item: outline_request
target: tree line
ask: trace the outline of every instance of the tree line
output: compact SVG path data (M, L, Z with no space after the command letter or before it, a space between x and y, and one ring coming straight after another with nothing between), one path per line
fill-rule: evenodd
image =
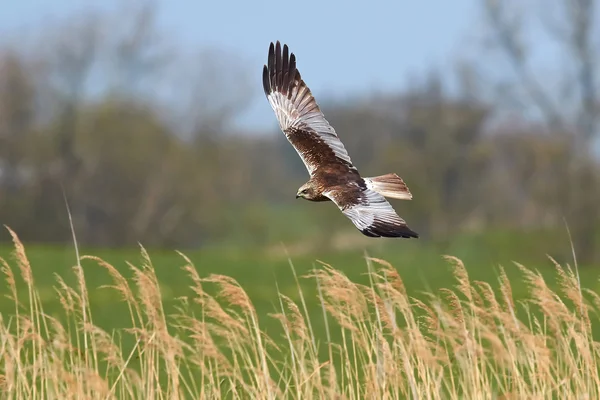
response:
M60 243L70 240L67 202L80 241L89 245L114 246L142 243L151 246L196 246L232 241L262 244L307 237L323 240L353 227L330 207L308 206L294 200L295 191L306 179L305 168L274 122L271 131L248 132L233 123L255 96L249 84L253 71L244 70L238 56L204 49L192 57L183 55L158 32L154 9L144 3L128 13L127 23L115 24L120 15L92 12L46 30L43 37L33 37L31 47L7 40L0 50L0 221L18 231L22 239ZM527 3L526 13L516 18L517 1L482 0L480 10L486 22L482 37L486 58L503 61L509 72L498 79L482 57L465 57L448 72L439 70L424 74L403 92L383 94L369 93L341 102L318 101L364 176L396 171L408 184L415 198L411 203L393 203L397 210L425 238L447 238L464 232L491 229L563 229L567 221L582 260L597 258L599 165L594 150L598 131L597 56L593 19L595 0L555 0L564 12L545 16L541 25L565 62L565 68L545 75L529 60L536 54L525 45L532 19L544 6Z

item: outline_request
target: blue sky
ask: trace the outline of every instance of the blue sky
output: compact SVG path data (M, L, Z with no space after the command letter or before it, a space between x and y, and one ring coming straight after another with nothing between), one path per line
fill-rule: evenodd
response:
M291 1L209 1L158 0L158 22L163 31L181 47L192 50L210 46L238 53L248 62L248 69L256 71L256 80L252 82L256 98L244 119L254 127L272 127L275 122L271 111L261 92L261 74L270 41L279 40L288 44L297 57L300 70L317 99L327 97L342 98L346 95L371 90L392 90L405 86L414 74L424 73L433 67L451 66L464 49L469 47L481 13L476 0L431 0L427 1L401 0L373 0L361 2L313 0ZM91 7L115 7L124 1L109 0L104 2L76 0L7 0L0 15L0 34L10 32L13 36L20 31L43 25L45 21L64 18Z

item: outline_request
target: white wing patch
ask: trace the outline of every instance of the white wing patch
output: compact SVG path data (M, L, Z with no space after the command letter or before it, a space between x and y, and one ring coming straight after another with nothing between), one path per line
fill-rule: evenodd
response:
M366 228L372 225L375 219L388 223L400 225L404 225L405 221L397 215L390 203L381 195L370 189L363 192L365 196L365 201L341 211L346 215L359 227Z
M263 82L266 96L277 118L281 129L292 144L289 135L293 135L293 128L311 133L324 142L334 153L337 158L351 164L351 160L343 144L337 135L334 129L325 118L311 92L302 79L296 67L293 52L287 60L288 48L284 44L283 60L279 43L276 48L270 48L269 57L269 67L265 66L263 73ZM310 166L300 152L296 149L309 172L313 172L315 168Z
M416 233L409 229L405 222L395 211L389 202L381 195L370 189L367 189L361 192L362 196L359 202L349 206L345 206L336 199L336 195L334 191L324 192L324 195L331 199L362 233L368 236L379 237L419 237Z
M290 127L299 117L299 111L294 105L292 101L279 92L271 92L267 97L268 100L273 110L274 111L280 127L283 132Z
M320 138L328 147L332 149L336 157L351 164L351 160L343 144L337 135L334 129L328 122L318 108L315 102L313 109L308 111L300 107L307 108L304 101L297 105L281 93L277 92L273 92L267 96L269 102L276 115L281 129L289 140L288 128L293 128L305 130L311 132ZM308 171L312 174L316 167L309 165L297 148L295 148L297 152L303 161ZM309 92L308 100L313 99ZM292 92L292 99L294 99L294 92Z

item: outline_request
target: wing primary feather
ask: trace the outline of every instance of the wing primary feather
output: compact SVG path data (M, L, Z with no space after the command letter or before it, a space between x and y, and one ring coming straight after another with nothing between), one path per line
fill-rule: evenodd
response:
M295 86L296 88L296 83L300 81L296 67L296 59L294 53L291 53L290 58L290 62L289 66L290 70L289 77L289 85L287 94L287 98L291 100L294 90Z
M270 91L271 91L275 84L275 76L276 72L275 65L275 55L274 44L272 41L269 48L268 63L270 87Z
M296 71L296 58L294 53L291 53L290 58L290 70Z
M284 44L283 49L283 57L282 72L283 70L282 79L282 85L281 89L283 94L285 95L287 94L289 79L289 50L287 44Z
M282 62L281 45L279 41L276 42L275 57L275 67L276 73L275 88L277 89L281 88L282 72L283 74L282 66Z
M270 94L270 88L269 71L267 65L264 65L263 72L263 85L264 91L267 96Z

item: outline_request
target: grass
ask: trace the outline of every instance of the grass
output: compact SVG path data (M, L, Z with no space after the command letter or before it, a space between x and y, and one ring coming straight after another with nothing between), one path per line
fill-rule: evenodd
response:
M516 264L511 270L498 267L482 281L473 275L485 269L467 270L460 259L446 256L443 276L423 293L408 289L421 278L402 279L401 274L415 269L397 268L379 258L363 257L364 269L347 273L323 263L299 269L290 264L270 279L252 268L252 256L244 267L244 285L226 272L239 273L234 255L219 274L196 265L185 254L177 254L178 262L163 255L156 256L170 268L156 268L150 255L142 247L135 262L127 262L125 269L102 257L88 256L69 262L70 253L63 253L65 265L77 264L66 274L51 275L56 270L44 263L53 250L40 248L30 257L13 231L13 254L0 260L7 289L0 321L0 392L3 398L245 398L457 398L579 398L600 397L599 344L594 337L600 299L597 288L581 288L576 271L555 262L553 271L537 272ZM584 282L596 286L593 270L586 270ZM252 296L243 286L259 286ZM163 278L172 286L166 293L162 286ZM115 252L110 257L132 256ZM551 275L556 285L546 281ZM516 295L515 282L521 283Z

